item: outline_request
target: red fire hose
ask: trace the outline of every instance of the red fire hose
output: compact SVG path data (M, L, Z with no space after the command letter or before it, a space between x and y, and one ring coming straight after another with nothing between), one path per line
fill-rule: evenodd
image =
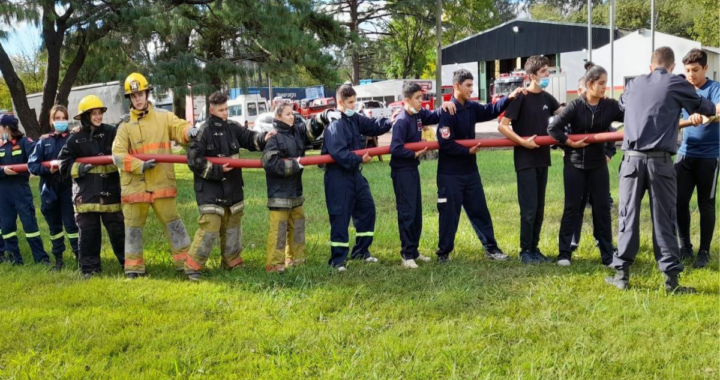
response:
M516 146L519 145L506 138L494 138L490 139L456 140L457 143L469 148L481 143L481 148L504 147ZM623 140L623 132L612 132L608 133L569 135L572 140L577 141L587 138L586 143L602 143L619 141ZM213 157L208 159L211 163L222 165L227 164L235 168L262 168L262 161L255 159L238 159ZM144 161L154 159L159 163L187 164L187 157L183 155L164 154L160 155L151 155L140 154L132 156ZM302 157L300 162L303 166L335 163L330 155ZM81 157L76 162L95 165L107 165L112 163L112 156ZM371 156L385 155L390 153L390 146L381 147L352 151L360 157L367 153ZM406 148L413 151L419 151L425 148L432 150L439 149L438 141L432 142L422 142L405 144ZM549 136L538 136L534 140L537 145L544 146L558 144L556 140ZM17 173L27 172L27 164L5 165ZM49 161L41 163L46 167L50 168L53 162Z

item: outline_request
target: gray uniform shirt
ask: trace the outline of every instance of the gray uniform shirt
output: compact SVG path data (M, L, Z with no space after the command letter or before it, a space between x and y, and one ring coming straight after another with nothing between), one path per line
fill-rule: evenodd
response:
M697 113L708 116L712 116L716 114L715 104L697 95L695 88L686 80L681 77L667 72L666 68L657 68L650 74L637 77L628 84L620 99L620 107L625 111L624 122L624 138L622 146L622 151L661 151L673 154L677 152L678 144L679 121L683 107L690 114Z

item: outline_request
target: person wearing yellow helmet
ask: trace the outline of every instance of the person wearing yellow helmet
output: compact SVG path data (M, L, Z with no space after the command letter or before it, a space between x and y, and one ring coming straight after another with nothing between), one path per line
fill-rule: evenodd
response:
M113 159L120 171L123 210L125 219L125 272L130 280L145 275L145 267L142 238L148 212L151 206L163 226L165 235L171 246L172 257L176 270L183 271L186 258L191 242L177 209L175 200L177 193L174 165L167 163L157 163L153 160L143 161L134 156L141 154L172 154L172 142L186 146L198 132L188 122L167 111L155 108L148 98L152 88L143 74L133 73L126 78L124 85L125 96L131 101L130 114L123 118L118 127L117 135L112 148Z
M60 174L73 182L73 191L72 195L76 221L79 228L78 256L81 272L86 280L101 271L100 253L101 249L101 223L105 226L113 251L122 267L124 263L124 248L125 236L124 221L120 201L120 183L118 169L114 164L97 166L76 162L80 158L111 154L111 147L116 135L116 128L102 122L106 108L97 96L91 95L83 98L78 105L78 114L73 118L81 122L80 132L70 134L58 157Z

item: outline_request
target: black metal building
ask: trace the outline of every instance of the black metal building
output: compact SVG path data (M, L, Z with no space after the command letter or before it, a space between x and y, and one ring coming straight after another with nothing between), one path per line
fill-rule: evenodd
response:
M549 58L551 66L559 66L560 53L580 51L587 48L587 25L518 19L516 19L451 44L442 49L442 65L477 62L481 86L481 98L488 99L489 85L500 73L507 73L523 66L528 57L535 55L543 55ZM592 39L593 49L606 45L610 42L610 31L608 27L592 27ZM615 40L626 34L623 30L615 30Z

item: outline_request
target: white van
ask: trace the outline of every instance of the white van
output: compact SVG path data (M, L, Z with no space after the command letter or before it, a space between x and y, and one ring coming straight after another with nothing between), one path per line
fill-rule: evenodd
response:
M252 127L257 119L258 115L268 112L268 103L262 96L255 94L253 95L240 95L234 99L228 101L228 105L229 119L248 127Z
M258 116L269 111L268 102L264 98L256 94L252 95L240 95L234 99L228 101L228 119L250 128L254 125ZM198 125L207 119L205 109L203 109L200 114L195 124Z

